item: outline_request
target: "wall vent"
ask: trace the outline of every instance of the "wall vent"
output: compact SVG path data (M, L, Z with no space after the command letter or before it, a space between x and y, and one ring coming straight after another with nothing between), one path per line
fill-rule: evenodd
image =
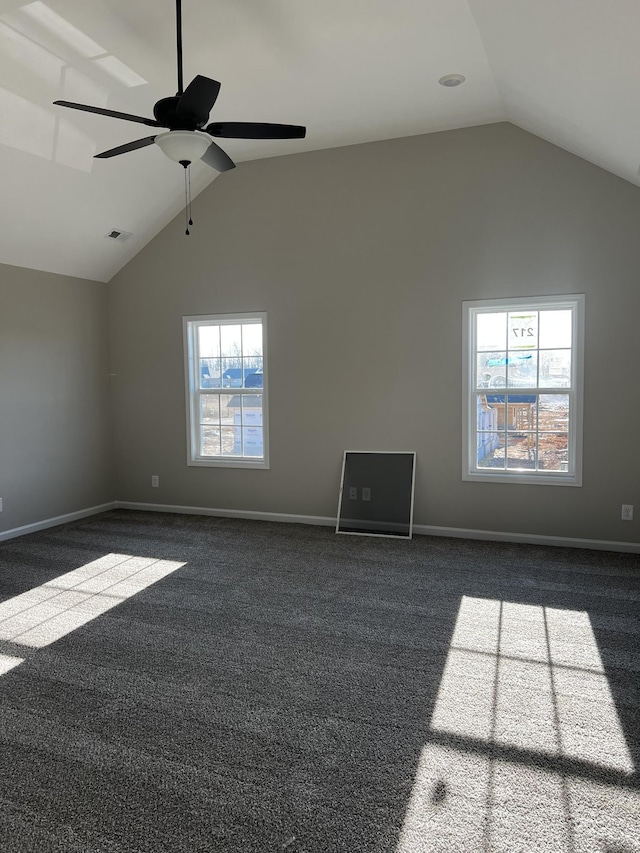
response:
M105 236L107 238L119 241L120 242L125 242L132 236L132 232L127 232L120 229L114 228L109 231Z

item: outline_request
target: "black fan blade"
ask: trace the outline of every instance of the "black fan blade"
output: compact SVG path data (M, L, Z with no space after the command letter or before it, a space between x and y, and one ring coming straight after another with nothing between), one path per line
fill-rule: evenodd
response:
M159 127L163 126L153 119L146 118L130 114L87 105L80 104L61 100L53 101L54 104L78 110L135 122L144 124L148 126Z
M223 172L235 168L235 164L227 154L215 143L212 141L207 150L201 159L205 163L220 172Z
M188 86L178 102L176 109L176 115L180 120L194 121L199 128L207 121L210 112L218 96L221 84L216 81L198 74Z
M228 138L259 139L275 139L304 138L306 134L306 127L302 126L268 123L238 122L214 122L207 127L206 131L215 137Z
M108 150L93 156L100 159L112 157L150 145L154 143L156 136L150 136Z

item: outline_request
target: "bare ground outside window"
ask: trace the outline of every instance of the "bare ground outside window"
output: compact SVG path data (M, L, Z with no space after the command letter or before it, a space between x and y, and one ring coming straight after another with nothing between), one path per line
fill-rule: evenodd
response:
M489 469L517 469L557 471L566 471L568 464L568 435L569 409L563 400L562 404L540 406L538 412L538 433L514 430L507 428L507 432L501 431L499 435L499 445L480 460L479 467Z

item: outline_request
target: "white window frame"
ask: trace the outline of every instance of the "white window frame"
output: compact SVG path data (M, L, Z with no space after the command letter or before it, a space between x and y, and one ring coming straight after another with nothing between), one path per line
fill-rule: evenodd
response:
M555 296L467 301L463 303L463 456L462 479L466 481L551 485L582 486L583 395L584 349L584 294L572 294L563 296ZM572 333L570 386L566 388L530 388L504 389L504 393L546 395L555 393L568 395L571 414L568 433L568 471L548 471L517 469L508 470L479 468L477 458L477 394L487 391L476 382L476 318L479 314L501 311L519 311L527 309L538 311L548 309L570 309L572 313Z
M183 337L184 345L187 437L187 465L192 466L255 469L269 469L269 463L267 335L267 317L265 312L199 315L183 316ZM262 388L230 388L204 389L200 388L200 369L197 350L197 335L199 327L210 325L239 325L253 322L262 324L262 347L263 381ZM239 396L261 394L262 401L263 457L237 456L204 456L199 453L199 420L200 398L205 395L229 394L229 392Z

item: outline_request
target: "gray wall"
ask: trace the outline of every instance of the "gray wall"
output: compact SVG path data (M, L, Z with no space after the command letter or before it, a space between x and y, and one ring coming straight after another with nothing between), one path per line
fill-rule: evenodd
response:
M110 283L110 335L115 386L116 493L119 500L335 517L342 450L417 450L415 524L637 542L639 522L620 522L620 504L633 502L640 517L640 465L637 338L640 313L640 190L510 124L492 125L253 162L220 176L194 203L193 235L185 238L179 216ZM467 483L461 481L461 303L465 299L571 293L586 292L586 371L583 488ZM187 314L268 311L270 375L270 471L187 468L181 316ZM160 489L150 488L150 475L160 474Z
M0 515L0 532L114 500L111 463L111 432L108 379L106 285L89 281L9 266L0 265L0 493L5 509Z

